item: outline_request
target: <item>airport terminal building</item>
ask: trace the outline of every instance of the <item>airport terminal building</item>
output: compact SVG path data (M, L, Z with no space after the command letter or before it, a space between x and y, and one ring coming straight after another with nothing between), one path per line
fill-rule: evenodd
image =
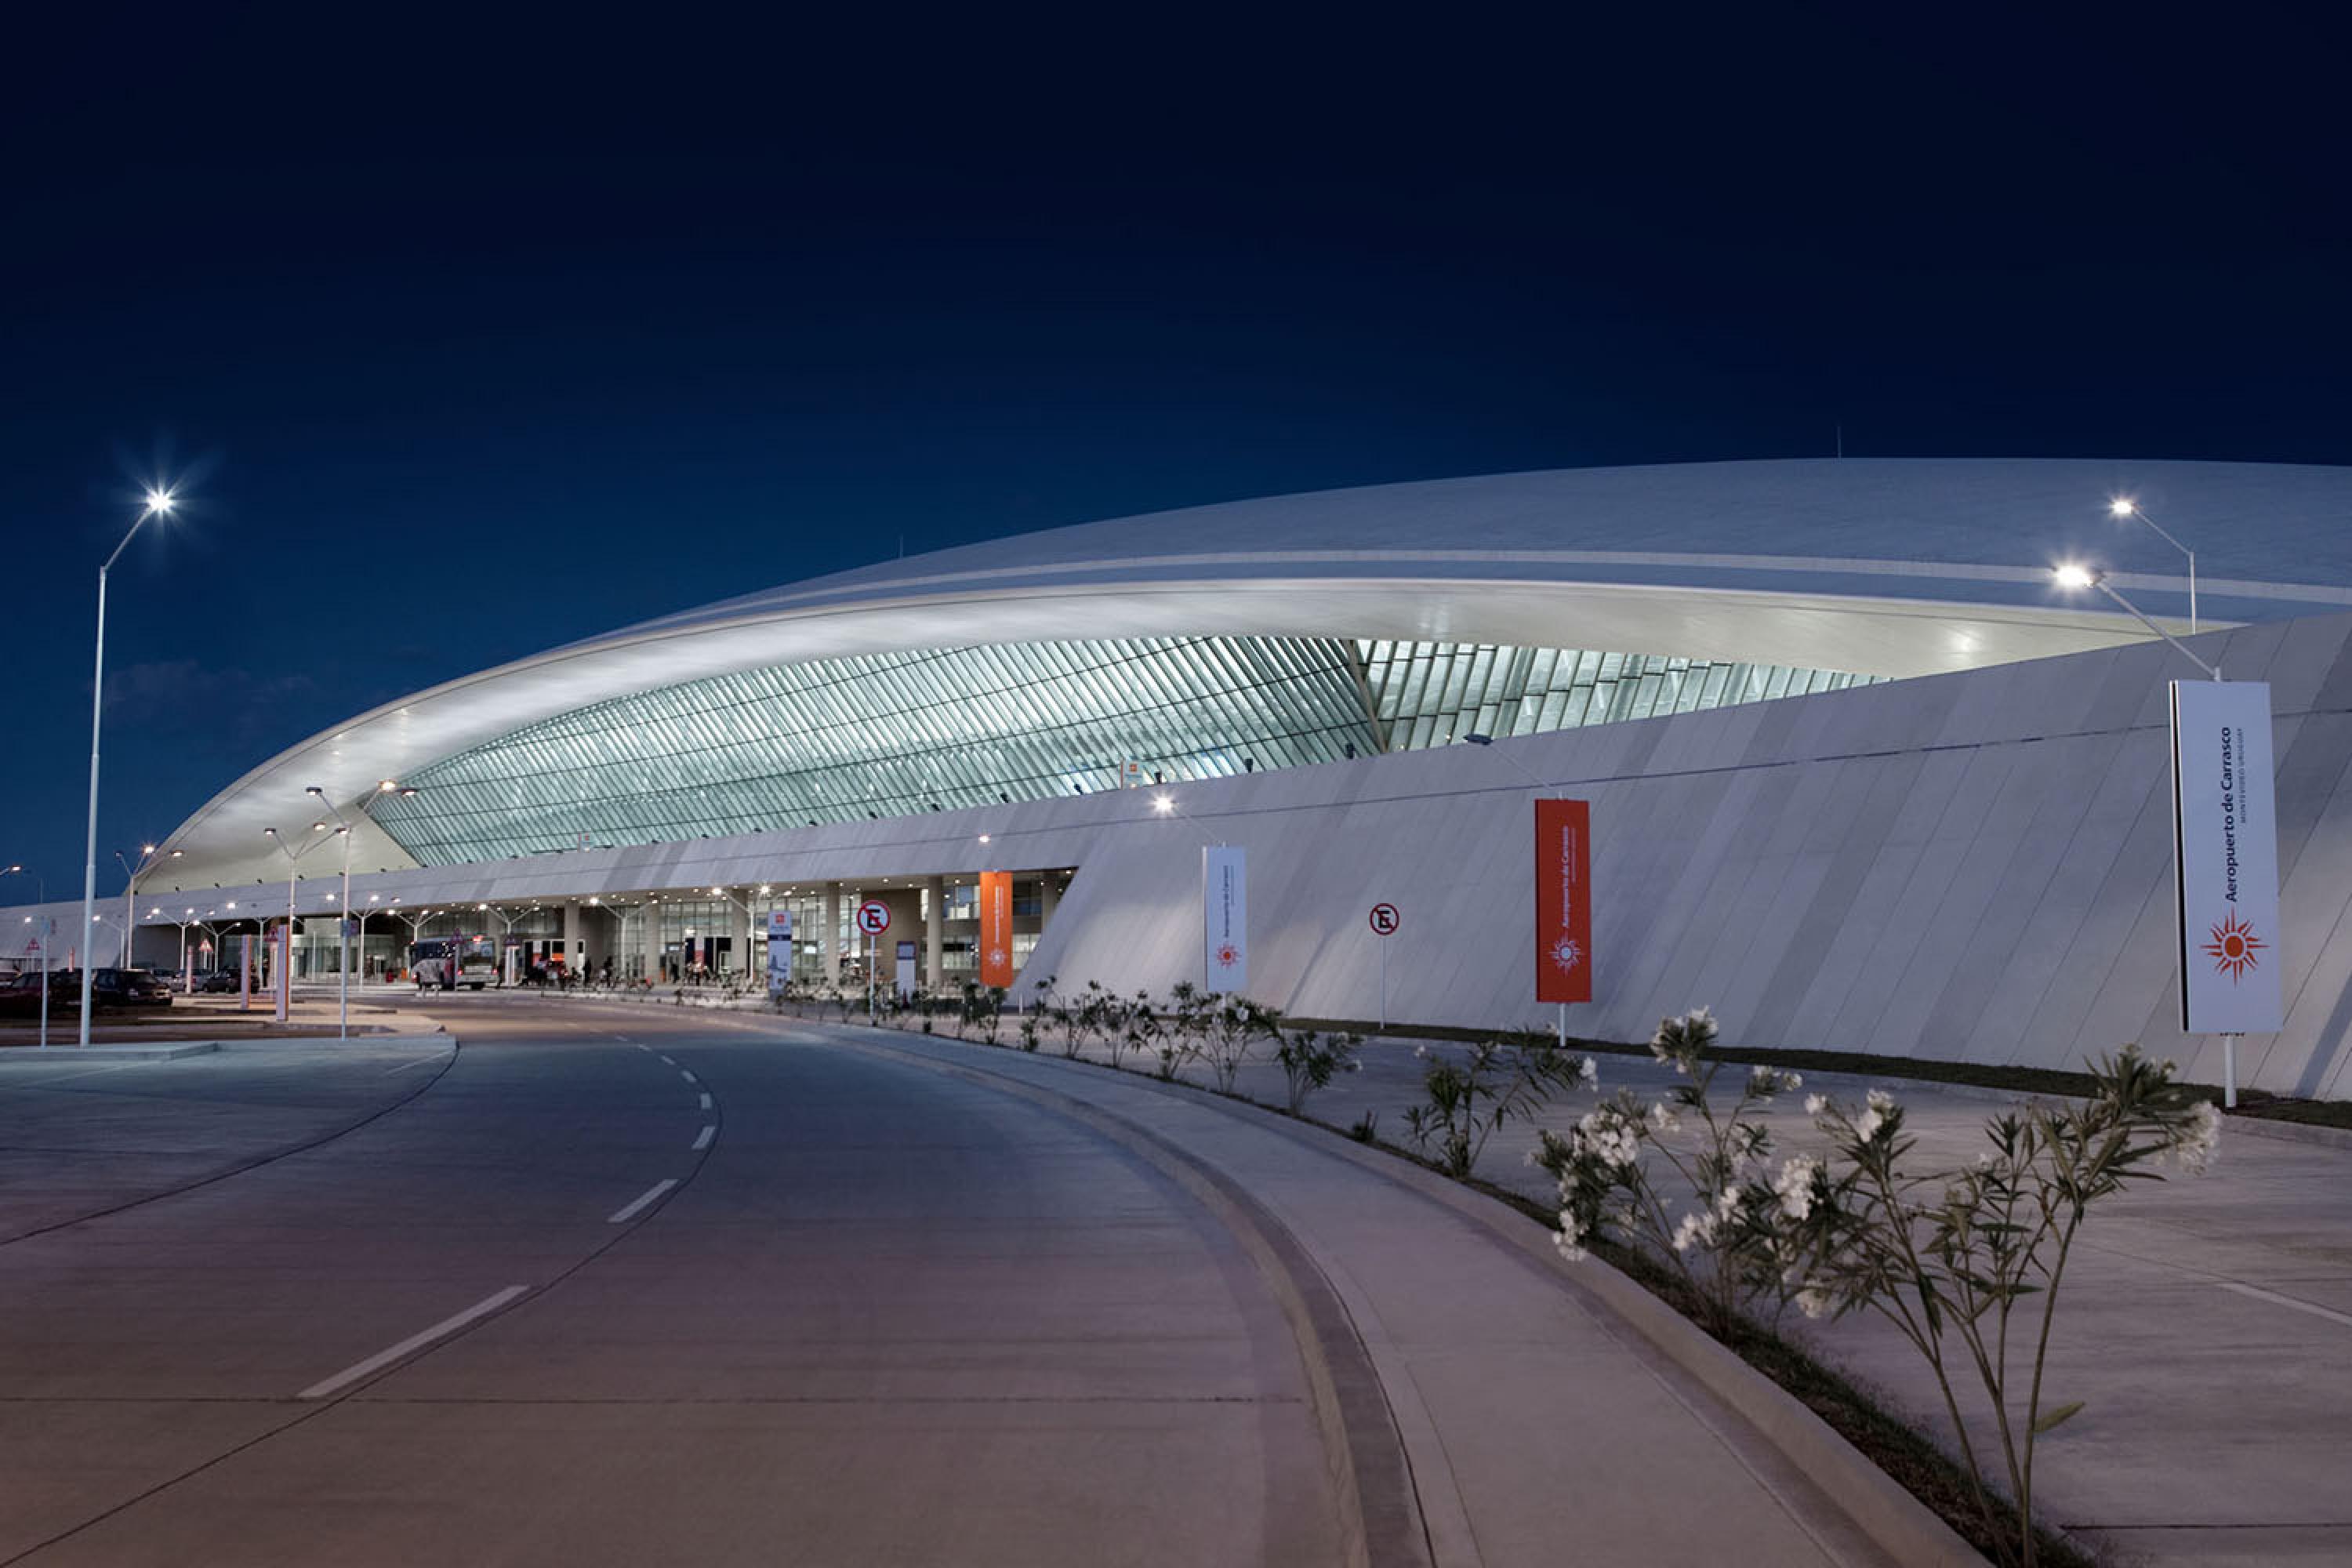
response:
M1251 995L1297 1015L1367 1019L1384 940L1391 1019L1514 1027L1535 1022L1529 800L1557 795L1591 802L1594 1000L1570 1011L1577 1034L1638 1038L1661 1014L1710 1004L1737 1041L2064 1067L2135 1038L2216 1079L2213 1041L2179 1033L2166 684L2199 670L2105 591L2063 588L2053 567L2080 563L2229 678L2272 685L2286 1029L2241 1047L2245 1081L2290 1093L2352 1093L2352 470L2257 465L2049 460L1821 459L1540 472L1280 497L1065 528L915 556L667 616L415 693L270 757L195 809L131 893L106 901L149 963L287 915L289 869L299 973L333 973L343 840L311 825L346 819L369 977L397 971L416 936L483 933L533 957L657 979L692 966L761 970L767 910L792 908L803 978L854 974L866 951L849 911L879 900L927 984L972 974L973 888L982 871L1011 872L1020 973L1132 989L1200 979L1202 847L1247 849ZM2195 547L2194 637L2189 563L2116 497ZM1367 929L1375 902L1401 910L1393 937Z

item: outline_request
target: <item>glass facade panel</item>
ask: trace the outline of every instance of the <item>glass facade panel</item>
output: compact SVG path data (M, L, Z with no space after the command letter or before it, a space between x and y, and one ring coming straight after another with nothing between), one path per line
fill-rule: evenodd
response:
M811 661L699 679L585 706L409 773L418 793L381 802L376 820L422 864L441 866L594 845L675 841L1116 788L1124 763L1174 781L1307 764L1380 752L1445 745L1469 731L1510 736L1866 683L1871 677L1598 650L1319 638L1164 637L961 647Z

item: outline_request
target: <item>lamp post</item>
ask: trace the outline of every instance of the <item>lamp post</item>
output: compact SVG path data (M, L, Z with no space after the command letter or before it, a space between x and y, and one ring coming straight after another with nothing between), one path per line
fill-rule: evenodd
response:
M2190 636L2199 634L2197 575L2195 552L2155 521L2129 497L2117 497L2111 500L2109 506L2110 516L2118 520L2137 519L2187 557L2189 575L2189 613Z
M314 837L304 843L300 850L289 847L275 826L264 829L265 836L289 860L286 931L279 968L275 1013L277 1022L288 1022L290 1010L290 992L296 914L296 891L299 860L326 840ZM327 825L322 819L310 825L313 836L327 832ZM338 826L336 834L347 836L348 830Z
M750 977L751 971L749 955L751 940L759 934L756 928L759 924L755 912L750 904L735 898L722 888L713 886L709 892L743 913L746 921L744 952L739 956L746 979ZM761 895L770 894L770 886L762 885L759 890Z
M172 489L149 489L139 516L99 571L92 709L92 742L88 805L83 921L85 941L88 927L95 921L95 887L103 679L106 586L110 568L150 516L168 516L176 503ZM85 1047L89 1044L94 967L85 960L82 965L82 1004L78 1043Z
M2053 576L2058 586L2070 590L2096 589L2140 622L2217 682L2224 679L2217 663L2209 663L2189 649L2107 583L2105 574L2081 564L2069 563L2053 568Z
M55 919L47 915L45 909L34 939L39 943L42 960L41 972L42 975L38 1047L42 1049L47 1048L49 1001L49 959L56 926ZM46 880L35 875L37 902L46 906ZM22 876L27 874L21 864L12 864L0 872L0 876ZM32 925L36 917L26 916L24 922Z
M339 1017L339 1040L347 1040L350 963L349 939L351 920L351 856L354 825L341 813L326 796L322 786L311 785L305 790L334 818L343 843L341 893L338 902ZM417 791L385 778L358 806L362 820L370 820L374 803L389 795L414 796ZM364 925L361 929L362 959L364 949Z
M132 967L132 931L135 928L135 893L138 878L152 867L163 853L155 844L145 844L141 847L140 859L133 865L121 851L114 852L114 857L126 871L124 937L118 967L126 968ZM166 858L180 858L184 851L175 847L170 850Z

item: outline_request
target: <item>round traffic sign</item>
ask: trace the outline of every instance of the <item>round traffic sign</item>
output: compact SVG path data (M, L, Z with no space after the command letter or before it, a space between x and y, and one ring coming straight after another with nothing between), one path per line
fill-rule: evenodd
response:
M868 935L878 935L887 931L891 923L890 910L881 902L870 900L861 903L856 912L856 922L859 930Z
M1384 937L1394 935L1401 926L1401 915L1396 906L1387 902L1374 904L1370 912L1369 922L1375 934Z

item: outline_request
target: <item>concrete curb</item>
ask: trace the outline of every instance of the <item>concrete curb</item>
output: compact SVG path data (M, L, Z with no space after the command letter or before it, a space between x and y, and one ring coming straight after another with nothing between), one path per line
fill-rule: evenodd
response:
M94 1044L86 1047L72 1044L46 1047L12 1047L0 1056L0 1062L29 1061L55 1066L91 1059L134 1060L173 1059L216 1051L221 1042L206 1040L168 1040L161 1041Z
M1121 1080L1147 1091L1174 1095L1260 1125L1412 1190L1492 1233L1607 1314L1624 1323L1768 1440L1891 1559L1913 1568L1983 1568L1986 1560L1945 1521L1853 1447L1809 1408L1622 1272L1594 1258L1572 1265L1559 1256L1549 1232L1506 1205L1390 1153L1354 1142L1328 1124L1293 1119L1255 1101L1217 1095L1194 1086L1119 1071ZM929 1036L943 1046L985 1047ZM1001 1074L986 1073L992 1082L1011 1082ZM888 1051L924 1061L920 1054Z
M2270 1140L2321 1146L2340 1150L2352 1150L2352 1130L2281 1121L2245 1115L2227 1115L2222 1123L2223 1135L2242 1133Z
M1213 1213L1252 1256L1288 1321L1306 1372L1331 1480L1339 1503L1343 1545L1349 1568L1428 1568L1433 1560L1406 1454L1376 1369L1336 1291L1290 1230L1238 1183L1162 1135L1100 1106L987 1069L879 1043L841 1042L852 1049L914 1065L1031 1102L1082 1124L1121 1145L1173 1181Z

